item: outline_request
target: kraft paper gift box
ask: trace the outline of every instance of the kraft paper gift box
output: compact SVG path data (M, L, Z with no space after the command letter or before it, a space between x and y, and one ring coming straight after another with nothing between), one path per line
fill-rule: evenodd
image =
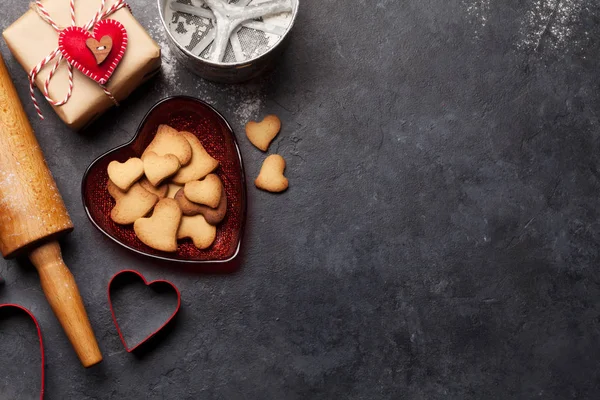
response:
M160 70L161 56L160 48L125 6L105 18L121 22L127 31L128 41L124 56L106 85L117 101L122 101L136 88ZM27 74L58 46L58 33L31 8L3 32L3 36L10 50ZM67 103L61 106L52 106L60 118L71 128L78 129L86 126L115 104L105 93L98 83L74 68L74 81L72 96ZM69 0L44 0L42 4L59 27L67 27L71 25ZM50 83L49 88L50 97L57 101L63 100L68 89L68 68L64 59ZM76 0L75 5L76 26L82 26L91 20L100 7L101 0ZM40 91L55 61L53 60L36 76L35 83ZM43 94L36 91L37 101L45 101ZM106 0L106 8L110 7L117 0Z

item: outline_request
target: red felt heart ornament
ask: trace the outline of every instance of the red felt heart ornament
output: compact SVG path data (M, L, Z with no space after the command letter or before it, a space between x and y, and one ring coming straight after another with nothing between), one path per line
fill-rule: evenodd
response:
M127 33L123 25L118 21L111 19L105 19L96 23L92 34L80 27L73 26L66 28L60 32L58 41L60 50L64 57L76 68L84 74L92 79L102 85L106 84L124 55L128 43ZM104 37L109 37L111 41L111 46L107 56L98 57L88 43L105 43L107 39ZM89 38L93 40L88 42Z

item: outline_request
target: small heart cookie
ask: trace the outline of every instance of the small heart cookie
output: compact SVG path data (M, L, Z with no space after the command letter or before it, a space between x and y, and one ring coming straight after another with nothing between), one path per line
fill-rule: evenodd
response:
M202 214L208 223L215 226L222 222L226 214L227 208L227 198L224 187L222 190L219 204L216 208L212 208L205 205L197 204L190 201L185 197L184 190L179 190L175 196L175 199L178 203L182 211L185 216L194 216L200 214Z
M158 200L157 196L147 191L137 182L126 192L117 187L110 179L108 182L108 193L115 199L116 204L111 211L111 218L116 224L126 225L134 223L138 219L147 215L152 209Z
M270 144L280 131L281 126L281 122L277 116L273 115L268 115L260 122L251 121L247 123L245 128L247 137L254 146L263 151L267 151Z
M141 158L144 159L149 152L153 152L160 156L163 156L167 154L173 154L179 159L181 166L186 165L190 162L192 155L192 149L187 139L176 130L166 125L160 125L154 138L145 150Z
M288 180L284 175L286 164L285 160L280 155L274 154L267 157L263 163L259 175L255 181L255 185L259 188L271 192L281 192L287 189L289 184Z
M216 237L216 227L208 223L201 214L194 216L183 216L177 234L177 239L191 238L195 246L200 249L205 249L211 246Z
M137 158L131 158L123 164L117 161L112 161L108 166L107 171L110 179L120 190L126 191L137 181L141 178L144 172L144 165L141 159Z
M157 187L153 186L147 178L142 178L139 182L142 187L149 192L154 194L158 196L160 200L161 199L167 197L169 186L167 183L161 185Z
M144 172L146 176L152 185L157 186L161 184L163 180L175 174L181 167L178 157L172 154L159 155L152 151L146 152L143 160Z
M184 187L184 193L187 199L195 203L207 205L212 208L216 208L219 204L222 188L222 183L218 176L214 174L208 174L203 180L188 182Z
M220 163L215 159L206 151L198 138L193 134L189 132L179 132L189 143L192 149L192 157L190 163L186 166L181 168L177 174L172 178L172 182L183 185L189 182L203 178L207 175L215 170Z
M147 218L139 218L134 223L134 231L138 238L145 244L157 250L168 252L173 252L177 250L177 234L182 215L181 211L175 200L166 198L159 201L155 208L151 217Z

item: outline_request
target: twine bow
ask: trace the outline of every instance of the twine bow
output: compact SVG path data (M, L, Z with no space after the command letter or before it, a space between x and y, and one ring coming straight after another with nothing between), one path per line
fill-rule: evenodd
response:
M38 116L43 120L44 118L38 103L35 97L35 80L37 76L43 68L56 58L56 60L44 83L42 93L48 102L55 106L61 106L67 103L72 95L73 87L73 65L67 60L64 57L58 46L29 72L30 95ZM49 86L50 82L64 58L66 62L68 70L68 90L63 100L57 101L51 98L49 92ZM101 0L100 6L92 19L86 24L82 28L87 31L93 29L96 23L124 7L130 8L124 0L118 0L110 7L105 10L106 0ZM36 0L31 6L43 20L47 23L59 34L64 28L58 25L52 18L41 2L41 0ZM70 8L71 26L76 26L75 15L75 0L70 0ZM105 85L99 84L107 96L118 106L117 101Z

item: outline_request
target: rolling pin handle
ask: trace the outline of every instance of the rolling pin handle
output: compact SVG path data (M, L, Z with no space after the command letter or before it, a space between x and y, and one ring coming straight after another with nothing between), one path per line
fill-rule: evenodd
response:
M42 245L30 252L29 257L39 274L42 288L51 307L62 326L84 367L90 367L102 361L102 356L90 323L79 291L73 276L65 264L62 258L59 242L53 241Z

